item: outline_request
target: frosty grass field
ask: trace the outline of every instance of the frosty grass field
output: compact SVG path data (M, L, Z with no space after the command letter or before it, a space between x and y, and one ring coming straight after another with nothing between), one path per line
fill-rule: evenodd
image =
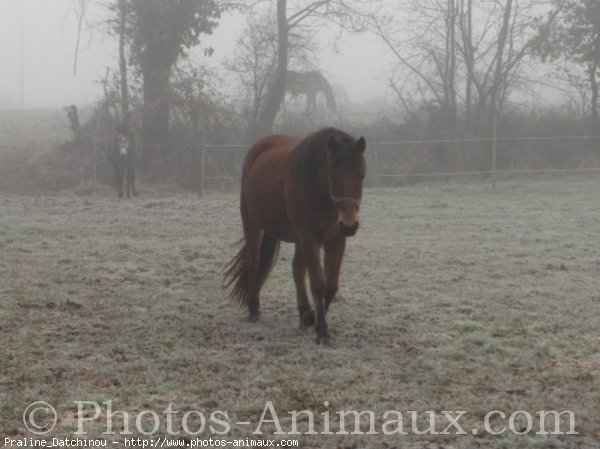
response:
M212 192L204 197L140 185L141 197L120 203L108 188L91 186L41 196L38 179L60 168L59 162L32 174L29 163L70 137L62 110L0 113L0 437L33 437L24 427L21 415L28 404L42 399L57 408L57 426L47 437L73 438L79 417L75 401L112 401L113 410L128 411L134 419L139 411L152 410L159 414L170 405L179 412L224 410L233 418L257 423L267 401L273 401L285 429L290 429L286 411L311 409L317 418L326 411L373 410L380 430L383 411L418 411L420 429L427 427L428 411L467 411L460 423L469 435L361 435L299 436L303 448L447 448L599 448L600 435L600 280L598 175L500 181L495 191L486 183L447 183L365 190L359 233L348 242L341 278L341 299L332 305L328 319L336 347L326 350L315 345L314 332L299 330L291 268L292 248L286 244L262 294L262 320L254 325L245 321L246 314L220 288L220 271L235 253L241 233L237 194ZM576 435L535 435L536 428L527 435L490 435L482 430L483 417L494 409L510 415L513 411L570 410L576 414ZM87 437L103 437L105 412L86 427ZM232 427L230 437L252 437L253 427ZM164 421L154 437L169 436ZM117 417L113 423L118 433L122 424ZM508 423L496 420L492 424L498 428ZM438 418L438 431L447 424Z
M77 410L73 400L112 401L114 409L132 412L149 409L160 413L170 403L178 410L225 410L237 418L257 422L267 401L273 401L286 426L285 411L309 409L321 414L328 400L330 410L468 411L462 424L466 429L479 428L487 411L573 410L579 435L474 435L407 436L362 435L300 436L301 447L454 448L598 447L600 391L600 280L598 176L526 181L501 181L495 191L485 183L424 185L390 189L366 189L358 235L349 240L341 278L341 299L330 308L329 323L336 346L326 350L315 345L314 332L299 329L291 270L292 246L285 245L262 294L262 320L255 324L245 322L245 311L228 301L220 286L220 271L238 248L232 244L241 237L237 193L212 193L201 200L192 194L158 192L142 186L140 198L118 202L108 190L82 197L68 193L45 196L0 195L0 323L2 335L0 378L0 434L29 437L20 417L27 404L42 399L56 407L60 420L50 436L69 437L76 430ZM250 436L252 429L233 427L231 436ZM91 423L88 436L102 436L102 425ZM156 436L167 435L163 425Z

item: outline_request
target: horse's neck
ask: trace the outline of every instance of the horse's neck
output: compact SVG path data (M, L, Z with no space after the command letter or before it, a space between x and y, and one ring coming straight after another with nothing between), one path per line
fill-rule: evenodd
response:
M333 93L333 91L330 85L325 78L321 76L322 81L321 82L321 90L324 94L326 98L327 104L330 109L334 110L336 106L335 105L335 97Z
M315 90L315 96L319 91L324 93L327 103L328 107L333 111L335 110L335 96L331 87L331 86L325 77L319 72L311 72L312 81L312 85Z

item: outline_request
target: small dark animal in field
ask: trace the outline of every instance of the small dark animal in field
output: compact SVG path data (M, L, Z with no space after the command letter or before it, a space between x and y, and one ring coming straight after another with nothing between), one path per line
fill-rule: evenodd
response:
M119 198L123 198L123 184L125 181L126 187L126 197L130 199L130 194L137 196L135 185L135 156L133 140L129 131L125 126L118 126L112 148L109 153L109 158L113 166L114 176L114 182L118 190Z
M330 344L330 338L326 318L328 308L337 293L339 274L347 237L355 235L359 226L358 217L366 166L363 154L366 146L364 138L355 139L340 130L327 127L302 139L281 135L268 136L252 146L247 156L243 170L241 200L241 212L244 234L244 245L225 270L224 288L233 286L230 296L248 307L250 321L258 320L259 314L259 293L275 261L280 241L295 243L293 272L301 325L307 327L315 324L317 343ZM308 300L305 281L307 270L314 303L314 312ZM320 256L321 248L324 248L324 268Z

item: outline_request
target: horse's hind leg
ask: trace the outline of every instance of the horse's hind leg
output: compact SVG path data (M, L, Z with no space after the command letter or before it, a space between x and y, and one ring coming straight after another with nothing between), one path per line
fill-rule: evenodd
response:
M293 262L293 274L297 295L297 300L301 326L306 327L314 325L315 320L315 316L314 312L311 308L307 295L305 279L306 275L306 266L302 255L299 246L296 244Z

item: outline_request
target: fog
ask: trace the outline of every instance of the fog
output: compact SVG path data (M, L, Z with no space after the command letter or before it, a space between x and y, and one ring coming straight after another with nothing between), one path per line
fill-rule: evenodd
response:
M600 0L0 0L0 431L3 447L106 447L111 448L276 447L357 449L600 448L600 279L598 186L600 173ZM241 2L252 8L226 10L211 29L221 6Z
M73 1L67 0L46 1L42 0L11 0L0 3L0 53L3 63L3 69L0 75L0 99L4 108L19 107L20 72L21 56L23 60L24 82L24 107L29 108L57 107L72 103L81 104L92 102L100 91L95 82L103 73L107 66L113 66L116 60L114 48L114 44L98 37L94 39L93 34L84 29L76 75L73 77L73 70L77 31L77 19L73 11ZM23 13L23 55L20 54L20 6Z
M0 111L53 111L53 124L39 133L35 147L56 165L39 178L19 177L37 184L31 189L70 188L87 179L108 186L113 175L106 155L120 125L130 128L140 172L149 179L162 181L174 179L185 188L227 188L236 187L244 154L240 151L258 138L275 132L302 136L328 125L364 136L377 151L369 153L370 185L395 185L450 174L485 175L499 171L564 170L596 168L595 137L598 113L597 82L586 74L586 62L576 58L581 49L567 47L563 39L570 23L558 6L534 0L498 2L450 1L446 2L333 0L313 3L303 0L249 2L252 7L230 9L199 12L195 22L175 21L189 7L216 5L212 2L132 3L122 22L113 2L94 0L15 0L0 2ZM130 32L123 34L128 84L122 86L117 23L126 23ZM15 136L6 153L20 153L19 147L32 147L24 136ZM223 150L202 153L201 183L197 172L200 142ZM283 5L287 33L277 32L277 5ZM183 51L194 25L201 27L198 43ZM73 147L80 150L76 155L65 169L61 152ZM16 130L17 116L6 114L6 128ZM81 112L81 120L74 108L68 117L63 108L73 105ZM40 161L31 158L29 170L39 170ZM28 122L21 114L18 125L27 130ZM151 63L143 63L146 52L152 53ZM44 115L38 120L49 125ZM61 137L48 140L47 134Z
M3 68L0 72L0 109L14 109L20 107L20 20L22 7L23 33L24 107L29 109L59 107L69 104L85 105L94 101L102 93L98 82L104 75L107 67L115 69L117 65L117 39L106 34L102 21L108 17L106 2L98 0L91 2L86 10L77 57L77 67L74 75L78 22L78 2L74 0L3 0L0 4L0 58ZM389 73L392 60L381 44L372 36L366 34L354 35L347 33L336 41L338 33L328 32L326 27L322 27L319 34L320 46L315 58L321 71L334 83L343 85L352 101L380 100L386 95L386 77ZM191 51L192 59L199 65L220 68L224 60L230 56L244 25L243 15L227 11L219 21L219 25L212 35L202 36L200 46ZM215 50L211 57L204 56L203 49L209 46Z

